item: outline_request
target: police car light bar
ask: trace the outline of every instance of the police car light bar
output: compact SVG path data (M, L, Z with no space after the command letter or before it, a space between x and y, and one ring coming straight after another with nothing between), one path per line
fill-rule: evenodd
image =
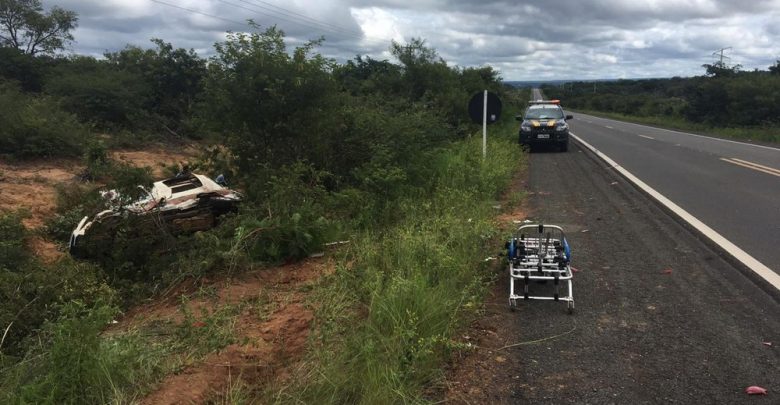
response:
M560 100L556 99L552 100L533 100L529 101L528 105L545 104L554 104L558 105L560 104Z

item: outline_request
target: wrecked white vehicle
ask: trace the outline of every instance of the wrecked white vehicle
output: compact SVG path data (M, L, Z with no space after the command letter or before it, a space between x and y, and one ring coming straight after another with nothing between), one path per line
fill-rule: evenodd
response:
M153 183L151 190L146 190L146 196L127 204L120 204L112 209L105 210L92 217L85 216L71 233L69 244L69 252L76 257L85 257L90 255L90 248L95 246L97 242L112 240L117 227L124 219L136 223L142 223L148 227L154 227L156 232L169 232L173 234L200 231L214 227L217 217L228 212L235 212L242 197L239 193L217 183L225 184L222 175L215 181L203 175L187 173ZM102 194L111 202L118 200L120 196L111 190Z

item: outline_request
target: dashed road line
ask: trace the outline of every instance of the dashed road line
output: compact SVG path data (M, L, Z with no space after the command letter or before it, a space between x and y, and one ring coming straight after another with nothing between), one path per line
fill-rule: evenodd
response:
M654 137L639 134L638 136L648 139L653 140L655 140L655 138L652 138Z
M612 126L606 125L604 126L609 129L614 129Z
M572 132L569 134L577 141L595 154L636 186L663 205L724 250L744 265L777 289L780 290L780 276L765 265L756 259L676 204L631 173L602 152L597 149Z
M736 158L720 158L720 160L730 163L757 171L780 177L780 170L774 168L743 160Z
M757 148L780 151L780 148L769 146L755 144L714 137L713 136L701 135L685 132L663 128L639 124L626 121L616 121L625 124L635 125L634 126L673 133L702 138L719 142L731 143L749 146ZM594 117L606 122L615 121L607 118L592 116L589 117Z

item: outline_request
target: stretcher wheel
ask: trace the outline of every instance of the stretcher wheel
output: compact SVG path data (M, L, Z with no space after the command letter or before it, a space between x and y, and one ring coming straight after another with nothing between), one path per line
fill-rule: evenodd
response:
M574 312L574 304L572 301L568 301L567 304L567 310L568 314L572 315Z
M517 300L515 299L510 299L510 306L509 304L510 311L515 312L515 311L517 307Z

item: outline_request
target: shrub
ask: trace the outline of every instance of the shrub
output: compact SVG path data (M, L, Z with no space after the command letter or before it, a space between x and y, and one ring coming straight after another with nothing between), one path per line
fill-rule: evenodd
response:
M64 305L59 317L45 325L39 343L33 346L27 354L24 361L5 369L0 384L3 389L0 398L4 403L67 403L92 404L105 403L121 399L123 392L132 392L146 375L155 373L157 366L142 362L154 348L141 345L140 341L133 336L114 338L104 338L100 334L118 312L117 308L100 303L88 305L80 301L73 301Z
M143 81L141 77L133 73L119 70L105 63L90 57L78 56L71 59L52 70L47 79L44 92L61 98L64 109L76 115L83 122L92 124L103 130L118 130L122 128L136 128L149 122L149 113L143 108L150 96L149 85Z
M65 112L50 98L43 96L30 96L19 91L17 87L9 83L0 81L0 120L3 124L0 128L0 150L5 154L19 158L64 156L71 157L80 155L88 133L85 127L78 122L73 115Z
M100 269L88 263L79 263L66 258L49 265L44 265L27 252L26 240L29 234L21 222L22 216L17 213L0 214L0 304L0 324L4 330L8 327L8 333L0 349L5 353L18 354L23 348L19 345L25 337L29 336L41 326L43 322L56 316L61 305L75 299L90 303L98 301L110 302L114 296L114 292L104 281Z
M0 213L0 271L10 271L19 269L27 263L31 257L25 243L28 236L28 232L22 222L25 213L20 211L7 213Z

